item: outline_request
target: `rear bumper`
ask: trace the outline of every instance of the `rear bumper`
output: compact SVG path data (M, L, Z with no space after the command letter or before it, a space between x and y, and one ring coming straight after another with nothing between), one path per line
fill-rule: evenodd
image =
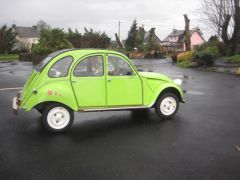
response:
M21 92L18 92L16 97L13 97L13 102L12 106L13 112L16 116L17 115L21 102Z
M19 108L19 106L17 104L17 97L14 97L13 100L13 108L12 106L13 112L16 116L17 115Z

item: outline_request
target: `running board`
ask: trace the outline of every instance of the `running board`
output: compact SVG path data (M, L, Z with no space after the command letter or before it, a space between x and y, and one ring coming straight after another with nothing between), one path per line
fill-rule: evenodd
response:
M80 108L79 107L78 112L90 112L105 111L113 111L124 110L128 110L143 109L147 109L151 107L147 106L135 106L133 107L119 107L103 108L94 108L86 109Z

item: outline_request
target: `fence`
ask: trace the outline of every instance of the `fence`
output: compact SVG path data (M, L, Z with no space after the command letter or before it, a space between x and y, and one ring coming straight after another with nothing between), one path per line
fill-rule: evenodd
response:
M39 55L28 53L23 53L19 54L19 61L30 62L31 62L35 65L36 65L42 61L46 56L47 55Z

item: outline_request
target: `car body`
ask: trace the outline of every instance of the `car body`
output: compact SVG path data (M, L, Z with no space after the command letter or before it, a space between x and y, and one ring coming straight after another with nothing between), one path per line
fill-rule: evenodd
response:
M155 107L158 115L163 118L171 118L177 112L179 102L184 102L183 98L184 94L180 87L181 80L174 81L167 76L151 72L139 72L136 68L126 56L118 52L107 50L85 49L72 49L68 50L62 50L51 54L36 66L23 88L13 100L13 108L15 112L20 109L28 111L34 108L38 110L42 115L45 126L48 130L56 132L64 131L71 126L73 119L73 112L105 111L112 110L128 110L152 108ZM169 105L173 102L173 106ZM61 121L62 125L58 125Z

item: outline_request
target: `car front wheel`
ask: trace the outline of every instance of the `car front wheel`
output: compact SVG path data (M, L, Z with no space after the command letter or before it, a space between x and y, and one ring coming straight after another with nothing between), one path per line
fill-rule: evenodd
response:
M156 103L155 109L157 114L160 118L166 119L170 119L171 118L177 113L179 106L179 100L177 96L175 94L171 93L166 93L159 97Z
M63 132L69 129L71 126L73 122L74 116L73 111L69 108L63 105L59 104L51 104L47 106L46 106L43 112L42 117L43 124L46 129L47 130L51 132Z

